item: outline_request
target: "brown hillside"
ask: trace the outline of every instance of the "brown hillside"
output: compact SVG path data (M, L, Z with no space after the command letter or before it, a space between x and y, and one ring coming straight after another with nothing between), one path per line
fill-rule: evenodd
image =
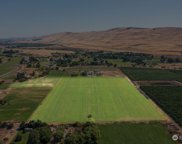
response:
M59 45L63 45L67 47L77 48L90 49L104 50L123 51L140 52L156 54L178 55L182 55L182 28L171 28L167 27L165 28L118 28L112 29L105 31L83 32L81 33L70 33L72 32L54 34L46 36L41 37L41 38L42 39L35 42L42 43L50 43Z

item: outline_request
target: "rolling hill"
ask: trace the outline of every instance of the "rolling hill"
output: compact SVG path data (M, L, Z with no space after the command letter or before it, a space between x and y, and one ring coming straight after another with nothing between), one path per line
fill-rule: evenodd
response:
M48 43L55 44L59 47L64 47L77 48L101 50L123 51L138 52L149 53L153 54L176 55L182 55L182 28L169 27L155 28L140 28L129 27L125 28L116 28L104 31L97 31L85 32L75 33L69 32L53 34L45 36L39 37L35 40L31 40L28 42L41 43Z

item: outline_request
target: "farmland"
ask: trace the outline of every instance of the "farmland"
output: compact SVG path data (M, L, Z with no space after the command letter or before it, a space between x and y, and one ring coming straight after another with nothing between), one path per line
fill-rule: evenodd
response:
M53 89L42 103L38 108L33 114L30 119L39 119L43 121L51 123L55 123L64 122L64 123L80 121L81 122L87 121L87 116L91 114L95 121L101 122L110 121L137 121L160 120L165 120L166 118L154 104L148 99L143 96L126 78L118 77L95 77L89 78L79 77L73 78L67 77L63 77L65 78L60 78Z
M141 144L176 144L170 138L170 137L164 126L158 123L152 123L148 124L142 123L138 124L126 123L117 124L116 122L116 124L100 125L99 126L101 133L101 139L99 140L99 144Z
M19 57L16 57L12 58L8 59L10 60L6 59L6 61L0 64L0 75L6 74L6 73L10 72L10 71L15 69L17 65L18 63L19 65L20 58Z
M1 2L2 20L0 38L0 144L178 144L182 143L182 27L174 27L182 24L176 21L182 11L180 2L169 2L163 3L151 1L147 2L143 1L139 2L101 1L92 0L91 3L82 1L76 3L67 1L51 2L46 1L43 3L33 0L34 2L17 2L13 4L7 2ZM113 25L118 25L106 30L103 28ZM126 27L119 27L121 22ZM161 26L165 23L165 27ZM160 27L152 27L156 25Z
M179 97L176 99L180 102L175 104L174 100L170 99L169 104L164 106L167 102L163 103L165 94L170 92L174 94L173 97L177 97L175 91L181 96L181 90L174 89L181 83L175 81L181 81L181 75L182 71L146 68L141 68L144 67L152 66L153 61L157 60L151 55L128 53L96 52L86 52L78 51L71 53L59 53L50 50L48 55L43 54L47 49L32 51L34 48L24 53L20 48L20 53L15 53L17 54L12 56L10 61L8 56L4 56L0 65L2 75L8 73L6 77L2 77L0 88L0 125L3 129L0 128L0 139L9 138L13 143L22 144L26 143L31 140L30 133L39 135L46 130L53 129L52 133L47 142L53 143L55 131L61 129L61 134L65 135L59 142L64 143L70 136L74 138L85 139L85 136L90 136L90 128L94 131L100 130L101 136L96 138L98 144L121 144L122 142L128 144L138 143L143 144L173 144L170 137L178 131L173 131L167 127L173 123L169 117L149 98L151 97L167 113L174 118L177 122L180 121L181 114L177 109L180 105L181 101ZM163 85L165 86L170 85L169 91L159 91L154 94L152 90L156 87L151 87L151 95L148 90L143 89L148 95L143 94L140 90L138 86L145 86L159 86ZM10 134L12 129L19 129L13 133L17 134L17 139L10 135L5 134L5 130ZM84 127L90 126L88 125L96 125L91 127L85 131ZM6 129L9 124L13 126L11 130ZM42 51L41 55L36 55L37 51ZM153 98L155 95L160 102ZM33 129L33 131L25 131L28 129ZM156 62L161 62L159 57ZM158 92L162 95L159 99ZM170 109L164 108L170 105ZM20 138L19 142L13 142ZM44 123L42 128L40 122ZM130 68L120 68L126 66ZM131 82L128 77L135 82ZM131 68L135 66L140 68ZM98 135L94 132L94 136ZM180 115L178 118L176 114Z
M148 95L157 103L161 106L161 108L165 111L177 122L182 126L182 87L174 87L168 86L170 87L162 86L145 86L147 87L142 87L142 90Z
M95 124L100 130L100 136L98 139L98 140L97 144L123 144L121 143L130 144L176 144L170 137L170 136L167 130L163 124L157 123L151 123L153 122L147 123L129 123L123 122L123 123L103 124ZM23 144L27 143L29 133L27 132L20 131L19 130L18 135L20 135L24 138L21 141L17 142L14 143L19 144ZM79 128L81 126L85 126L82 124L78 124L80 125L70 125L71 128L75 130ZM84 134L82 133L80 136L80 131L76 134L83 138ZM75 143L78 144L82 144L80 139L79 143ZM62 128L65 130L66 128L68 131L67 127Z
M181 109L182 105L181 106L182 101L181 97L182 93L182 86L181 88L182 83L179 82L182 82L182 71L180 70L171 70L157 69L129 68L123 68L122 71L126 74L141 87L142 90L152 99L168 114L179 124L182 125L181 121L182 121L181 117L182 117Z
M182 82L182 71L180 70L169 70L155 69L133 68L122 68L122 70L130 79L135 80L164 80L162 81L167 80L174 80Z
M3 100L6 103L0 105L0 121L12 120L17 121L24 121L28 119L32 113L37 107L40 103L45 97L49 91L51 89L47 88L13 88L9 93Z

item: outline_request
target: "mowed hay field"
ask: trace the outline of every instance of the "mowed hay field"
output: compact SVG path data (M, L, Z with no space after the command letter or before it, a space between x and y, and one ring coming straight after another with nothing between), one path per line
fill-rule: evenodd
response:
M34 120L38 119L50 123L63 123L80 122L84 122L88 120L87 116L91 114L93 118L96 122L121 121L137 121L160 120L166 120L165 116L155 104L149 99L142 95L128 79L123 77L57 77L57 82L52 90L39 106L33 114L30 119Z

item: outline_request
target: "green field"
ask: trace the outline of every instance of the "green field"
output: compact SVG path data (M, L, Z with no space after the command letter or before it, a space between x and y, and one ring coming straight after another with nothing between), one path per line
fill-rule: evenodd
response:
M7 121L11 120L20 121L26 121L31 115L34 110L35 110L42 100L43 100L50 90L51 89L47 87L41 88L37 88L33 87L35 88L13 88L10 92L3 100L7 102L6 103L5 105L0 105L0 121Z
M7 73L13 70L17 67L17 63L18 65L20 61L20 57L13 57L13 59L12 57L10 61L6 60L6 62L0 64L0 75L6 74Z
M176 144L172 139L166 128L162 124L158 123L115 123L111 124L104 124L100 125L99 123L98 127L100 131L100 136L98 140L98 144ZM23 144L27 143L29 133L27 131L26 133L19 131L18 134L22 136L22 140L19 142L13 142L16 144Z
M16 134L21 135L22 139L21 141L17 142L13 142L13 144L27 144L29 133L28 132L24 132L18 131L18 133ZM15 136L15 138L16 138L16 137Z
M182 71L178 70L170 70L154 69L138 68L122 68L122 70L130 79L135 80L176 80L182 82Z
M90 113L94 120L98 122L117 121L139 121L158 120L162 120L167 119L156 106L152 102L150 99L148 99L141 94L128 79L121 77L92 77L88 78L84 77L73 77L75 78L68 77L56 78L57 81L54 87L38 108L33 114L30 119L36 120L37 119L47 122L52 123L67 123L79 121L80 122L88 121L87 117ZM24 82L25 86L28 84Z
M142 90L161 106L162 109L167 113L177 122L182 126L182 87L160 86L145 86L147 87L142 87Z
M101 137L99 141L99 144L175 144L175 143L170 137L165 127L158 123L151 123L147 124L143 123L138 124L124 123L120 123L122 124L117 124L99 125L99 126L101 133Z
M108 62L114 65L116 64L117 66L122 67L131 67L133 63L134 64L135 63L129 62L123 62L123 60L119 59L107 59Z

